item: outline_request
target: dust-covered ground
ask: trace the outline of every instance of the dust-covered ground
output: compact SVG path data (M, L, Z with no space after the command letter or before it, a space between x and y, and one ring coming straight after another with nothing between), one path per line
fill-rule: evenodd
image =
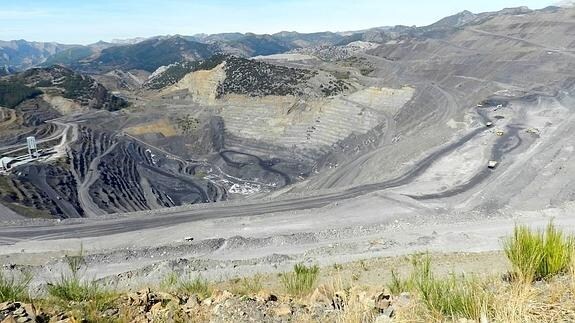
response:
M87 256L86 277L102 278L126 289L134 289L147 284L158 283L171 272L200 276L216 281L260 273L271 273L287 271L296 263L315 263L326 266L373 258L403 255L426 251L443 253L496 251L501 249L502 238L510 234L517 223L526 224L535 228L542 228L552 219L556 225L569 231L575 224L571 215L573 206L568 204L561 208L527 212L499 212L487 215L483 212L453 212L406 203L392 193L380 192L328 206L322 209L213 220L205 220L177 226L111 235L103 239L99 237L76 239L52 239L45 237L46 241L21 241L9 246L2 246L1 262L11 270L32 270L35 274L35 282L38 287L58 277L65 267L61 257L66 254L77 254L82 249ZM504 268L505 263L490 264L490 268ZM480 270L481 265L470 265L468 271ZM451 268L462 270L455 262Z

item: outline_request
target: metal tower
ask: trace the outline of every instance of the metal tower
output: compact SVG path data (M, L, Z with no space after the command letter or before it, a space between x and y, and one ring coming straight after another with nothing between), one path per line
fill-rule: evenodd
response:
M38 156L37 144L36 143L35 137L31 136L26 138L27 142L28 151L29 155L29 158L32 159Z

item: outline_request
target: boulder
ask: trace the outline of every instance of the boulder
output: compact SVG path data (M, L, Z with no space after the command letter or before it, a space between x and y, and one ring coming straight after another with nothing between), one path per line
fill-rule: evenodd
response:
M150 300L154 298L151 294L151 290L149 288L145 288L135 293L129 293L127 297L131 305L135 305L140 306L146 305L150 303Z
M313 304L330 304L331 302L330 298L328 297L326 292L325 289L320 287L321 288L316 288L313 292L310 297L310 303Z
M16 310L16 307L14 303L10 302L3 302L5 303L0 303L0 311L4 312L5 311L12 311Z
M286 304L280 304L280 305L276 307L272 310L274 315L278 317L288 316L292 314L292 309L290 305Z
M266 290L261 290L256 294L256 298L255 296L256 301L265 303L266 302L274 302L278 301L278 297L275 295Z
M24 316L26 315L26 311L24 307L20 306L22 307L20 307L13 312L13 315L17 316L21 317L19 316Z
M106 317L112 317L116 316L119 312L119 309L115 308L112 308L108 309L103 312L103 316Z
M375 301L375 307L380 313L384 311L390 307L391 305L391 295L387 293L381 293L376 296Z
M163 307L161 302L158 302L151 307L149 311L154 317L157 317L163 311Z
M179 297L168 293L162 292L157 292L159 293L155 293L156 299L159 300L170 302L174 302L177 304L181 303L180 302L180 298Z
M201 305L207 306L211 306L213 303L213 302L212 298L207 298L201 302Z
M345 291L340 291L336 292L331 302L332 306L335 310L343 310L347 297Z
M182 307L183 307L184 311L188 312L196 308L200 305L200 301L197 295L193 295L189 297L186 302Z
M4 318L5 319L0 322L2 323L17 323L16 319L11 315L8 315L8 316Z
M23 307L24 308L27 315L31 320L32 321L36 321L37 313L36 309L33 304L24 304Z
M216 304L222 303L229 299L233 297L233 294L230 292L226 290L222 291L218 290L216 290L212 295L213 302Z
M393 319L385 315L380 315L375 319L374 323L392 323L393 321Z

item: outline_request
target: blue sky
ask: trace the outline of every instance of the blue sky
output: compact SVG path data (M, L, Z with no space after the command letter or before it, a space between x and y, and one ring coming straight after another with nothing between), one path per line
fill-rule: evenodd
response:
M466 9L475 12L498 10L505 7L528 6L533 9L544 7L553 4L554 0L476 0L472 1L452 0L393 0L348 0L340 1L316 0L148 0L0 0L0 40L20 39L85 44L118 38L146 37L155 35L236 32L274 33L285 30L302 32L355 30L379 26L398 25L427 25L444 17Z

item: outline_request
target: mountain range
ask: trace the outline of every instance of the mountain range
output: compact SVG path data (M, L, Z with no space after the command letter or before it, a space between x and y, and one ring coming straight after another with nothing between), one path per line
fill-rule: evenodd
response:
M118 69L123 70L143 70L151 73L160 67L184 60L190 61L206 59L215 54L223 53L246 57L283 53L293 50L318 46L344 46L356 41L361 41L382 44L392 40L419 37L441 37L446 33L452 32L466 25L477 24L497 16L529 13L531 10L525 7L518 7L499 11L476 14L466 11L447 17L431 25L423 27L408 26L378 27L360 31L303 33L285 31L270 35L266 34L241 33L201 34L190 36L161 36L106 42L102 41L88 45L75 45L54 43L30 42L24 40L0 41L0 73L4 74L37 66L47 66L59 64L84 72L93 73L103 73ZM559 7L549 7L542 10L557 10Z

